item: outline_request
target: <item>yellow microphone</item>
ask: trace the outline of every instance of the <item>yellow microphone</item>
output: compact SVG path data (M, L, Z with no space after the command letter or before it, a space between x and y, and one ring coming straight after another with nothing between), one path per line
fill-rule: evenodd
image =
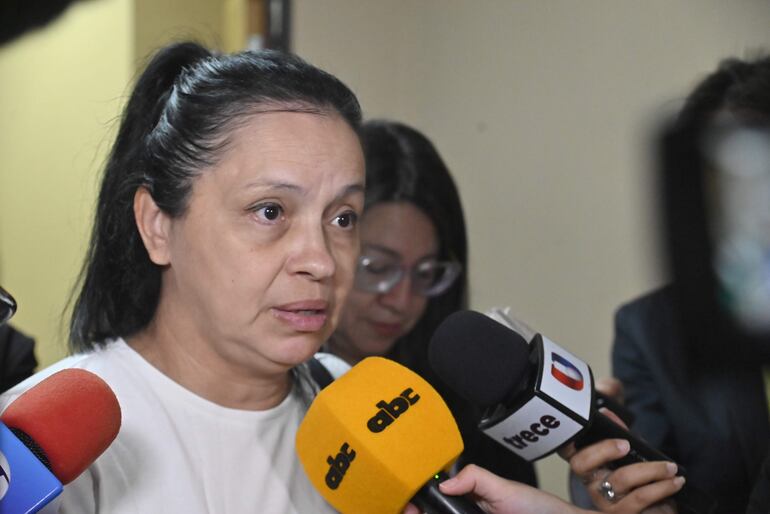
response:
M468 498L445 496L438 490L438 484L447 478L446 472L463 450L463 442L454 418L440 395L421 377L396 362L381 357L368 357L321 391L312 404L298 430L296 441L296 449L309 479L326 500L342 514L399 514L410 500L428 514L483 514L482 510Z

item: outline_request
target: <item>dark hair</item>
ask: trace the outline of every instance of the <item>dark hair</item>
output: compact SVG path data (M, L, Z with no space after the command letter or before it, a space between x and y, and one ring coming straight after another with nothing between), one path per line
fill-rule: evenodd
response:
M457 189L448 169L431 142L417 130L397 122L374 119L363 124L360 132L366 163L366 188L365 209L384 202L407 202L421 209L434 225L439 242L439 258L456 260L462 267L461 275L448 291L437 297L430 299L425 312L412 331L398 340L388 356L402 363L429 378L433 375L427 360L427 345L438 324L451 313L467 307L468 299L468 256L466 230L462 207Z
M733 58L723 60L715 71L704 78L687 97L677 119L677 124L686 126L704 125L718 112L723 110L738 114L770 118L770 55L749 61Z
M104 170L89 249L79 280L81 287L75 303L70 325L70 345L72 350L83 350L111 338L130 336L146 326L155 314L160 290L160 268L151 262L137 230L133 212L133 198L138 188L146 187L157 205L171 216L184 214L193 181L202 169L215 163L228 143L228 134L248 117L261 112L288 111L340 115L356 132L361 120L360 107L354 94L336 78L292 55L271 51L217 55L195 43L176 43L158 52L138 79L122 117L119 131Z
M717 278L713 267L714 245L712 241L704 171L707 167L702 153L703 135L719 113L726 112L745 122L767 124L770 119L770 57L761 57L754 60L728 59L721 62L716 70L701 81L687 98L674 124L666 130L661 139L661 180L667 256L673 280L672 294L675 319L680 323L684 346L667 348L672 362L688 362L688 372L699 373L729 365L751 366L770 361L770 347L741 330L722 305ZM673 355L682 351L686 355Z

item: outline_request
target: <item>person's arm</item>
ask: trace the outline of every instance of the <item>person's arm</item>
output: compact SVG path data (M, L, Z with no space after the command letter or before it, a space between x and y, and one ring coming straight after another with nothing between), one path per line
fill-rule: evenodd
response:
M652 325L658 322L649 311L651 307L646 303L642 305L636 302L618 309L614 321L614 338L612 350L612 361L613 375L622 382L624 393L624 405L636 416L631 429L651 445L677 461L671 440L672 428L660 396L660 390L649 364L649 351L647 338L651 337Z

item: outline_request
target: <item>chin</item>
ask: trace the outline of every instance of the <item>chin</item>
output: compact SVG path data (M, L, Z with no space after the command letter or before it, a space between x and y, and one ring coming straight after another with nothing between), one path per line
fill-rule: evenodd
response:
M285 342L286 345L281 353L282 360L292 367L302 363L310 359L313 355L319 351L321 346L325 342L325 338L321 338L316 335L311 337L306 336L295 338L291 341Z

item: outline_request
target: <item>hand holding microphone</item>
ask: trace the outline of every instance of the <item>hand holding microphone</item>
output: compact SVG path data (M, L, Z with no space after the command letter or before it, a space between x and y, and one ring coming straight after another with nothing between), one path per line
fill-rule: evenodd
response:
M589 366L563 348L537 333L530 345L516 332L482 314L463 310L448 317L434 334L429 349L430 362L437 374L459 394L487 411L480 423L481 430L514 453L530 461L544 457L573 439L579 448L608 439L622 439L629 442L629 450L608 466L613 468L639 462L672 460L595 410L593 380ZM675 496L681 513L710 513L714 502L704 493L687 485Z
M24 514L37 512L54 513L58 509L56 500L65 485L79 476L111 443L117 435L121 422L120 408L114 393L104 381L93 373L79 369L66 369L52 375L28 390L11 403L0 418L0 513Z

